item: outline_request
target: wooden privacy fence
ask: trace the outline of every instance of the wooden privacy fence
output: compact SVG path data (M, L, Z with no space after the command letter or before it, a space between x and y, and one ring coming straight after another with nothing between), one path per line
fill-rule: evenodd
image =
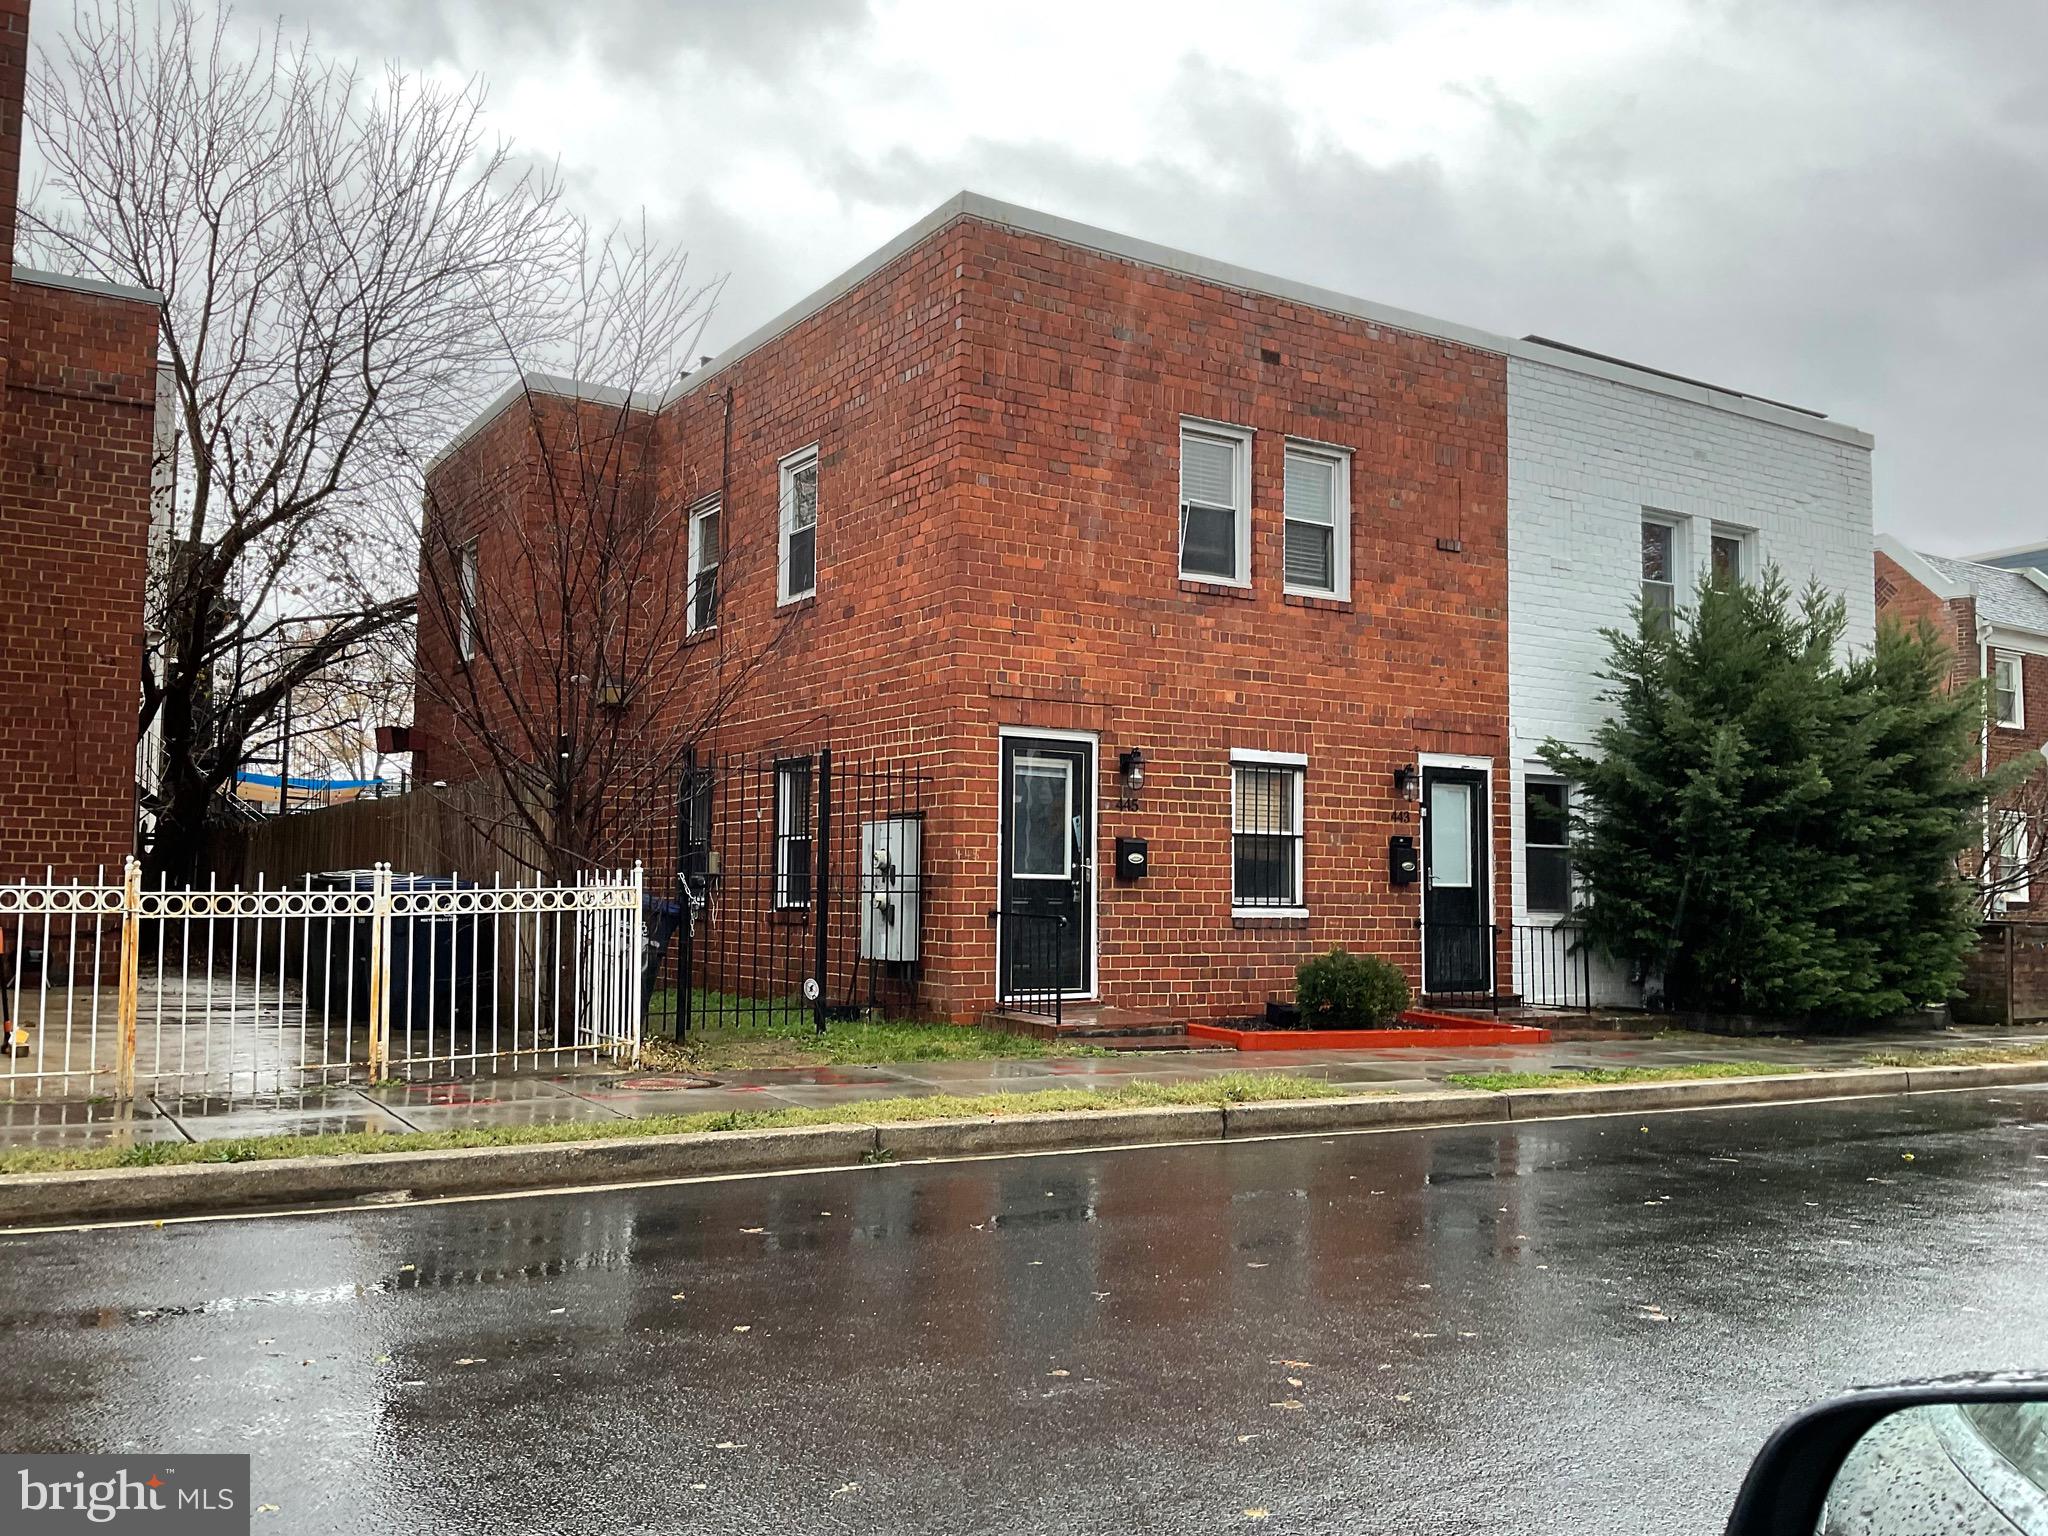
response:
M1951 1005L1951 1015L1961 1023L2014 1025L2048 1020L2048 921L2020 921L1989 922L1980 928L1977 946L1966 956L1959 998Z
M528 881L546 863L541 845L523 825L501 786L485 780L445 786L421 786L391 798L369 799L271 818L259 823L215 829L207 853L219 885L253 885L260 876L274 886L311 874L369 868L382 862L401 872L438 875L458 874L487 883Z

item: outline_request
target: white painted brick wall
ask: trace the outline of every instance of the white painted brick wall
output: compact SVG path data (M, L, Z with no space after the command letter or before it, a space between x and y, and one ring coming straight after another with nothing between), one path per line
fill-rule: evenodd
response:
M1547 737L1587 746L1606 711L1597 694L1606 651L1601 628L1625 626L1640 589L1640 524L1646 510L1678 519L1678 587L1681 603L1694 585L1712 523L1752 530L1756 564L1775 563L1796 590L1813 577L1847 600L1849 647L1868 648L1874 636L1873 537L1869 449L1863 445L1520 356L1508 359L1510 703L1515 922L1527 923L1521 848L1524 779L1544 770L1536 754ZM1596 1001L1635 1001L1624 977L1595 977Z

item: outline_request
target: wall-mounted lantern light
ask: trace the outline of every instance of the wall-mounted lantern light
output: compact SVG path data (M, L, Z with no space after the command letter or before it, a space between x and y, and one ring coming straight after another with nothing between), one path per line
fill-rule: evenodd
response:
M1420 797L1419 775L1415 765L1403 764L1396 767L1393 773L1393 784L1395 791L1402 799L1412 802L1419 801Z
M1121 790L1120 797L1120 807L1126 809L1135 809L1145 779L1146 763L1142 749L1134 748L1120 753L1118 766Z

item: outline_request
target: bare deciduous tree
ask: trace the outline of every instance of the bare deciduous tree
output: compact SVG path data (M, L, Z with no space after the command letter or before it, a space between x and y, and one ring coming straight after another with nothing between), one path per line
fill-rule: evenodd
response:
M521 375L510 405L521 441L508 479L492 461L430 477L420 578L419 697L423 712L444 718L463 776L485 779L502 790L499 820L478 828L511 858L556 881L633 855L649 814L672 814L681 768L734 698L775 654L803 609L739 627L717 623L719 590L778 557L774 527L740 533L723 515L727 486L723 452L685 463L663 441L655 406L684 375L715 291L692 283L682 256L656 248L644 233L618 231L588 239L572 328L561 351L568 380Z
M157 653L141 681L141 728L160 730L164 770L149 865L176 878L192 872L209 804L246 760L252 735L292 690L413 613L417 525L391 507L418 508L417 445L441 442L503 376L505 359L558 342L581 251L553 172L524 166L483 131L481 85L445 90L388 70L374 82L270 33L239 49L227 17L178 0L145 21L130 0L82 2L62 47L37 54L28 107L45 181L22 220L24 239L47 265L160 293L161 350L176 419L178 478L172 539L155 562L145 619Z

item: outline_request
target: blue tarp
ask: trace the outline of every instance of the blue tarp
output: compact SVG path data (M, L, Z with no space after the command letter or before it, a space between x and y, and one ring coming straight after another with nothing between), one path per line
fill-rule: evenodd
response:
M386 781L374 779L308 778L293 776L289 785L294 791L327 792L354 790L359 791L373 788ZM280 775L244 771L237 774L237 782L254 786L275 789L280 785Z

